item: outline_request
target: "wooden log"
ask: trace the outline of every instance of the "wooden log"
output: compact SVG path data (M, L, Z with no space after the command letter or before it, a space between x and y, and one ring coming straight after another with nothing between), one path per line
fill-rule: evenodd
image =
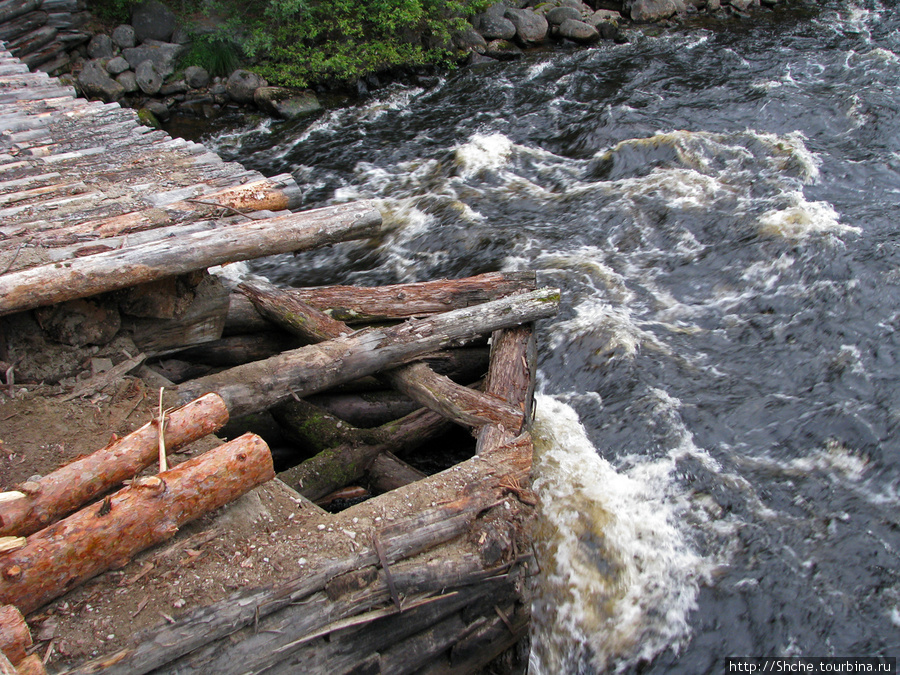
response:
M205 343L201 346L180 350L173 355L179 359L193 363L219 367L231 367L265 359L299 346L296 338L278 331L226 337Z
M381 425L413 412L421 406L402 393L394 390L378 390L353 394L322 394L309 396L305 400L353 426L360 428L369 428Z
M41 0L2 0L0 3L0 25L8 22L15 18L30 12L38 8L41 4Z
M40 11L36 11L25 15L15 20L6 23L0 24L0 40L5 41L13 40L47 23L48 19L48 13Z
M390 452L385 452L378 455L373 461L369 469L370 484L379 492L387 492L420 480L426 477L426 475L398 458Z
M35 654L32 654L15 665L17 675L46 675L47 672L39 656Z
M114 566L122 566L135 554L174 535L183 524L228 503L244 493L274 477L271 455L265 443L257 436L247 434L156 476L134 480L130 486L30 536L25 547L5 554L0 560L0 602L14 604L26 615L77 585Z
M367 201L354 204L341 205L202 232L196 232L134 247L127 247L74 259L64 264L45 265L0 276L0 315L131 286L220 264L280 253L305 250L334 243L373 236L380 229L381 216Z
M210 391L217 392L225 401L231 415L238 416L267 408L293 395L301 397L326 390L334 386L408 362L419 356L451 345L456 341L495 330L552 316L557 310L560 295L558 289L540 289L533 292L512 296L473 307L456 310L425 319L410 320L401 325L361 331L316 345L309 345L266 360L237 367L182 384L177 390L181 400L190 400Z
M327 447L308 460L280 474L281 479L311 501L315 501L363 477L376 457L387 451L402 452L415 449L445 431L450 423L435 412L420 410L375 429L355 429L350 431L348 440L331 445L342 435L340 429L335 429L331 435L326 432L317 435L317 442ZM328 417L320 411L309 414L317 419L316 430L324 430L327 424L324 420ZM312 406L299 404L295 410L302 406L308 411ZM327 422L333 424L333 418Z
M530 425L534 386L533 376L536 358L536 350L531 328L527 325L495 332L492 337L492 356L486 386L487 392L501 399L522 411L526 426ZM494 451L505 443L512 442L519 432L501 424L491 424L482 428L479 433L476 453L481 454Z
M288 293L295 299L322 311L327 311L332 318L352 324L381 322L425 316L479 304L511 295L534 290L536 285L534 272L497 272L483 274L463 279L434 281L373 287L338 286L288 289Z
M355 554L325 561L297 577L279 581L269 586L244 591L224 600L201 608L155 630L136 646L126 648L65 671L65 675L140 675L165 666L190 653L191 657L178 662L179 672L209 673L218 671L209 667L209 661L227 653L219 639L241 631L257 636L253 646L257 657L270 655L278 645L292 641L331 622L334 618L327 612L336 605L327 595L317 596L330 581L343 574L380 563L374 548L369 548ZM425 509L411 517L399 520L381 529L379 536L387 561L392 567L396 563L459 536L466 531L478 513L493 501L493 494L469 494L453 503ZM442 588L453 582L454 576L441 574L436 577ZM380 596L382 601L388 596L385 588ZM318 605L316 597L325 597ZM199 665L191 667L188 660Z
M144 235L143 241L170 236L177 231L166 226L173 225L184 227L190 221L198 220L198 217L213 217L215 213L224 210L227 214L266 211L281 211L298 207L301 196L292 178L288 173L226 188L193 199L181 200L165 204L154 204L154 210L146 209L106 218L89 220L65 227L57 228L41 239L44 245L59 246L79 241L83 243L86 237L96 238L116 248L123 245L114 238L124 235L154 231Z
M114 441L104 448L70 463L36 481L28 481L17 488L24 497L10 501L0 502L0 536L11 535L26 536L39 530L131 478L158 459L159 447L158 420L153 420L125 437ZM228 420L228 413L222 398L210 393L169 413L166 418L164 439L166 450L172 452L221 428Z
M13 665L7 656L0 650L0 675L18 675L17 670Z
M434 373L426 364L418 363L387 372L383 375L393 386L420 404L464 426L477 427L487 424L498 424L517 433L522 426L522 412L476 390L459 386L448 378ZM260 313L296 335L315 342L336 338L351 331L348 326L296 299L288 292L270 285L244 283L237 287L253 301Z
M0 652L6 655L13 664L17 663L26 657L28 648L33 644L30 630L22 614L14 605L2 605L0 609Z

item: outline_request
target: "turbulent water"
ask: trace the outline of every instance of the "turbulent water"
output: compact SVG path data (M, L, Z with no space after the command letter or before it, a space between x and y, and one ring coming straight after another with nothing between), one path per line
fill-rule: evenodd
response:
M293 171L310 205L376 198L390 230L381 240L268 262L258 270L285 284L384 283L469 275L492 270L537 269L540 282L563 289L560 316L540 324L537 485L545 503L539 539L543 573L534 608L533 673L722 673L726 656L900 654L900 344L894 333L900 321L900 24L894 2L791 2L791 10L630 32L628 44L530 54L522 61L460 70L430 89L392 86L359 105L331 109L315 121L241 127L204 139L226 156L268 173Z

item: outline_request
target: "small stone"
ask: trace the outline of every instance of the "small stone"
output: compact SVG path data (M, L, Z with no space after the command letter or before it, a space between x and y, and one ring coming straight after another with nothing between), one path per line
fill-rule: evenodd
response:
M117 76L115 81L122 86L126 93L133 93L139 90L137 83L135 72L129 70L124 72Z
M565 20L569 19L581 21L582 19L581 12L571 7L561 7L552 8L546 15L548 22L554 25L560 25Z

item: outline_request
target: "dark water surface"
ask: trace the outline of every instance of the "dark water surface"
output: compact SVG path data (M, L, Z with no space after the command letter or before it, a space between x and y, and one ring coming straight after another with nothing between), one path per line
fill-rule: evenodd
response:
M628 44L534 54L522 61L460 70L430 90L395 86L354 107L332 109L313 122L259 124L204 139L224 155L270 174L290 170L304 189L307 206L366 198L377 199L391 231L379 242L347 245L296 258L277 258L254 270L288 284L382 283L468 275L490 270L537 269L541 282L562 287L564 300L559 318L540 324L539 487L547 505L541 531L544 572L535 609L533 672L724 673L727 655L900 656L900 344L895 334L900 319L900 23L895 2L829 0L739 19L700 22L665 31L633 31Z

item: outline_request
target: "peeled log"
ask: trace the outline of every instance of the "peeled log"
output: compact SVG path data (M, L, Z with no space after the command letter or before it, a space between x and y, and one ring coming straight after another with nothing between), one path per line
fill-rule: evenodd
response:
M17 663L26 657L27 649L33 645L30 631L21 612L15 607L11 605L2 605L0 609L0 652L6 655L12 663Z
M40 658L37 654L32 654L16 664L15 669L16 675L46 675L46 670Z
M158 459L158 424L155 419L130 434L91 454L64 466L36 481L27 482L18 488L26 496L7 502L0 502L0 536L11 535L26 536L39 530L129 479ZM208 394L166 415L165 446L169 453L218 430L228 421L228 412L222 399L214 394Z
M81 583L112 567L123 566L135 554L173 536L183 524L224 505L274 477L271 455L265 441L251 434L245 435L156 476L134 480L130 486L29 537L25 547L0 556L0 602L16 605L24 614L28 614Z
M0 276L0 315L128 287L216 265L281 253L306 250L335 243L374 236L381 228L381 216L367 201L354 204L329 207L205 231L196 232L72 259L63 264L55 263L22 270Z

